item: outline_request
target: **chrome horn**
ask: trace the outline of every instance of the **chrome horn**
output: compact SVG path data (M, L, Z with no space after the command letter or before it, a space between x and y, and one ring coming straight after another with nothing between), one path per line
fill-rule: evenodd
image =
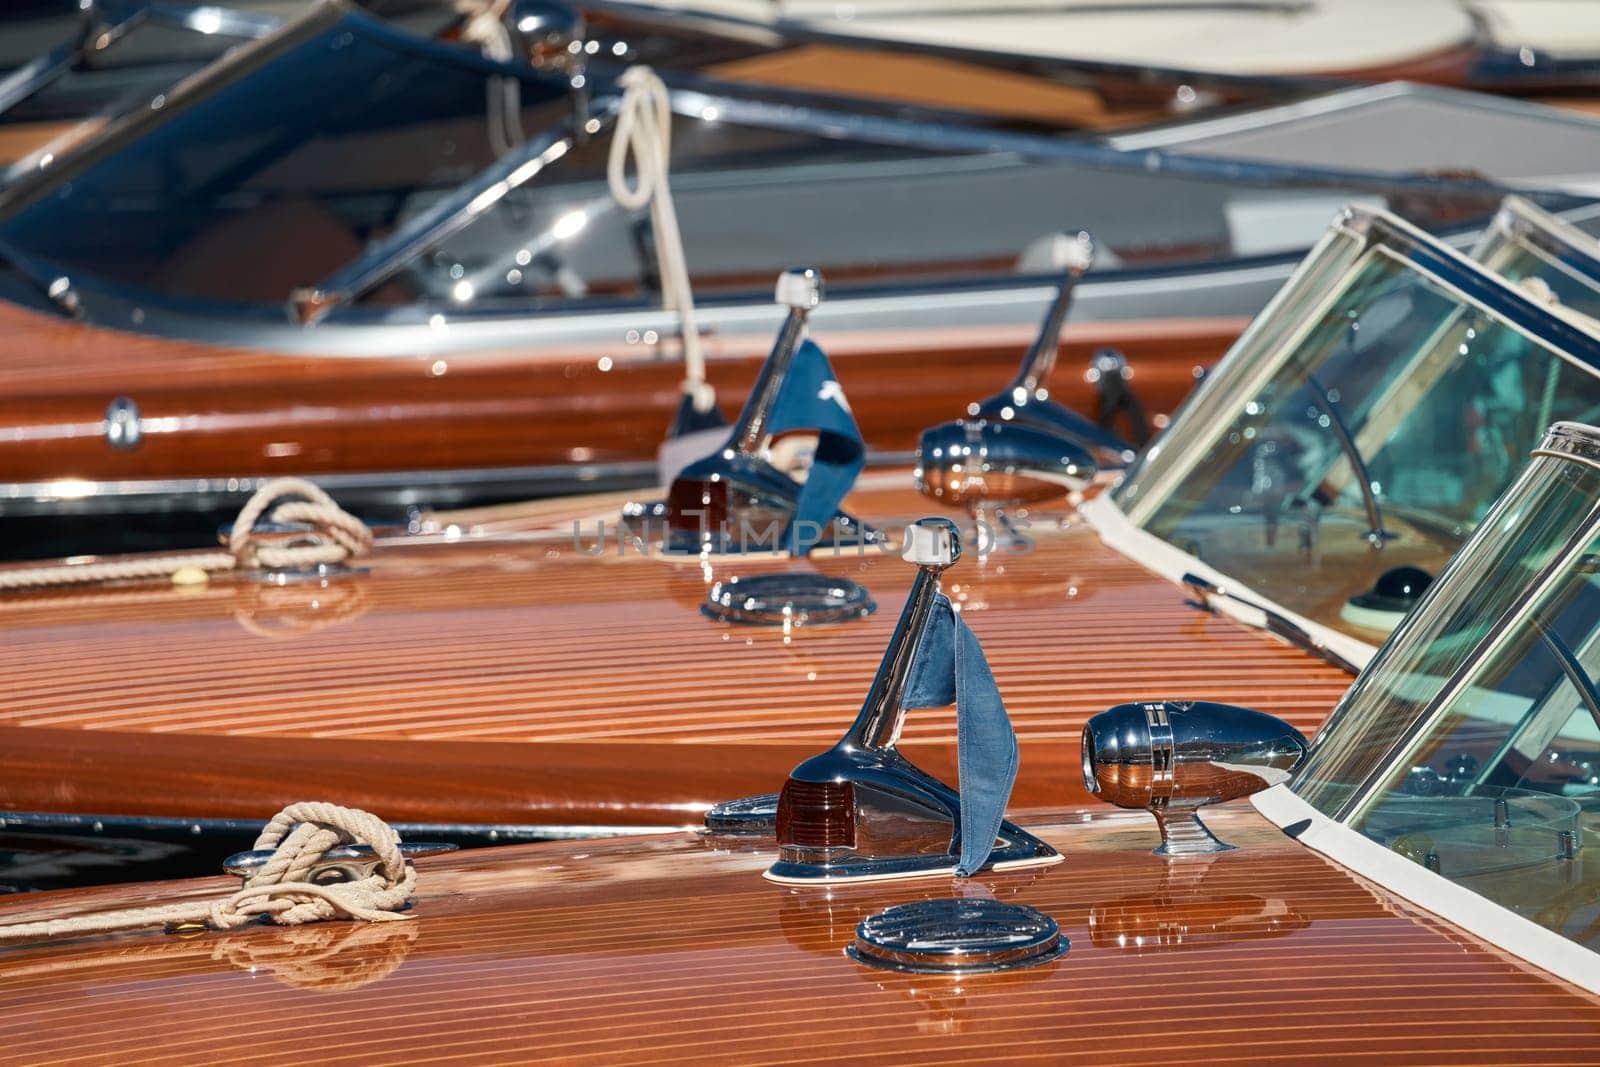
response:
M1173 856L1213 853L1235 848L1218 840L1197 817L1199 807L1242 797L1287 780L1308 749L1304 735L1281 719L1250 709L1217 703L1164 701L1118 705L1089 719L1082 732L1083 781L1088 791L1116 806L1153 812L1163 839L1155 854Z
M920 437L915 477L918 490L932 499L976 512L982 505L1023 506L1085 489L1094 481L1095 461L1087 450L1059 436L1020 424L960 420L928 429Z
M960 531L949 519L925 518L907 528L904 558L918 566L918 574L859 714L847 733L833 748L796 766L780 793L775 817L779 857L765 874L772 881L803 884L952 873L960 860L961 799L957 791L911 763L896 748L906 714L903 703L916 653L932 621L943 572L961 557ZM1061 858L1052 847L1004 820L985 866L1049 864Z

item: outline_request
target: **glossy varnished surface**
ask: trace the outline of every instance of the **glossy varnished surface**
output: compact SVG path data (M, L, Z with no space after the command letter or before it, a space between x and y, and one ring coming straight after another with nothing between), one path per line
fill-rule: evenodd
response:
M1556 982L1355 878L1281 834L1247 808L1212 813L1210 824L1240 852L1173 863L1148 854L1158 838L1147 815L1068 815L1040 831L1067 859L1042 873L904 882L830 891L778 887L759 878L771 851L729 852L689 835L616 842L502 848L423 862L414 922L167 936L159 933L0 949L0 1045L16 1063L286 1062L314 1056L317 1062L821 1063L1532 1064L1591 1063L1600 1048L1600 1001ZM896 902L954 895L992 896L1044 909L1072 942L1068 955L1035 969L959 980L870 971L842 955L860 917ZM0 904L0 922L225 891L218 880L30 896Z
M617 344L557 350L503 349L470 353L352 357L294 355L218 347L114 331L0 305L0 482L36 483L65 478L108 480L552 465L653 460L681 396L682 365L647 346ZM1030 338L1028 330L905 330L821 336L871 447L910 451L925 426L953 417L1009 380ZM1096 347L1122 347L1135 371L1134 387L1151 414L1171 411L1192 388L1195 367L1215 362L1243 326L1242 319L1086 324L1066 330L1060 371L1052 385L1059 399L1093 415L1099 399L1083 373ZM729 414L735 416L773 337L764 331L708 340L708 374ZM112 450L103 436L106 406L117 395L133 398L143 417L143 441L131 451Z
M262 819L281 804L310 795L369 808L395 821L685 825L715 800L778 789L791 766L837 739L860 706L914 572L895 556L814 556L811 562L681 563L615 549L587 557L572 538L578 520L583 548L593 550L597 515L616 516L617 501L539 505L527 516L466 525L453 542L379 545L366 574L330 584L275 587L230 578L187 592L154 583L4 596L0 608L0 810ZM1077 519L1034 514L1031 552L964 559L944 581L984 644L1023 746L1017 806L1057 806L1082 796L1078 733L1086 717L1128 699L1192 698L1241 703L1283 716L1310 735L1348 684L1348 676L1259 632L1188 606L1181 591L1105 546ZM881 607L870 620L796 632L715 623L697 611L711 580L790 567L849 576L867 586ZM939 774L954 775L954 711L914 711L904 732L905 751ZM872 477L886 488L858 490L850 505L874 520L918 518L935 510L900 472Z

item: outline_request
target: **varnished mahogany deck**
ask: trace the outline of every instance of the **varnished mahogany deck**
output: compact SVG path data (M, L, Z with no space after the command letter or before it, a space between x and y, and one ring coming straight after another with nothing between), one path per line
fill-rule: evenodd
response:
M43 316L0 303L0 483L268 476L275 474L360 473L652 461L681 397L682 365L646 347L615 345L360 357L293 355L162 339ZM1005 386L1032 337L1030 329L879 330L821 336L871 447L909 452L925 427L962 415L968 404ZM1215 363L1245 324L1244 319L1082 323L1064 331L1060 371L1051 385L1058 399L1092 415L1099 399L1084 375L1092 351L1107 344L1124 350L1135 372L1133 385L1151 415L1170 411L1190 392L1197 368ZM770 329L708 339L708 375L728 415L736 416L783 315L774 307ZM117 396L131 397L142 411L143 441L134 449L115 451L104 439L105 408Z
M694 1064L1111 1063L1206 1065L1322 1063L1572 1065L1600 1059L1600 1000L1557 982L1364 882L1281 834L1248 808L1215 809L1208 820L1239 852L1171 863L1148 853L1158 839L1148 815L1070 813L1037 830L1067 857L1043 873L911 881L832 891L778 887L759 878L772 850L723 851L696 835L481 850L422 862L415 921L371 926L342 923L179 936L156 933L0 949L0 1045L8 1062L88 1065L192 1062ZM958 979L893 974L860 966L842 954L862 916L898 902L951 895L994 896L1044 909L1072 942L1066 956L1034 969ZM0 922L219 893L237 884L221 880L36 895L0 902Z
M617 514L614 500L541 504L525 517L481 518L454 542L379 544L368 573L329 585L268 586L232 577L195 591L149 583L3 596L0 608L0 811L261 819L286 802L311 795L371 809L395 821L633 826L694 824L710 802L778 789L791 766L838 738L861 704L914 572L896 557L816 554L810 562L681 563L609 550L586 557L573 541L574 514ZM946 575L946 588L983 642L1022 743L1023 766L1014 803L1024 809L1057 806L1082 797L1078 733L1086 717L1128 699L1195 698L1246 704L1282 716L1311 734L1349 683L1348 676L1251 628L1189 607L1182 591L1104 546L1079 519L1035 514L1032 553L967 557ZM881 605L870 620L796 632L718 624L697 612L710 580L780 568L815 569L860 580ZM905 751L940 775L954 776L954 711L913 711L904 734ZM911 519L936 511L898 471L848 501L870 520ZM593 548L595 519L581 521L583 547Z

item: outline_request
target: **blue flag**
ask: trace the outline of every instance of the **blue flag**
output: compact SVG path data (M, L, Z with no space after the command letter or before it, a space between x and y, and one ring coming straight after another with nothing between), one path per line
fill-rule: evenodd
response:
M864 444L859 430L824 351L809 338L798 348L780 387L766 429L773 434L798 430L814 430L820 435L809 475L799 494L796 511L782 540L797 556L809 553L833 519L864 464Z
M1019 747L1001 696L977 638L952 607L946 595L938 595L929 624L915 653L901 703L907 709L942 707L955 703L957 711L961 854L956 873L966 878L977 872L991 856L1019 766Z

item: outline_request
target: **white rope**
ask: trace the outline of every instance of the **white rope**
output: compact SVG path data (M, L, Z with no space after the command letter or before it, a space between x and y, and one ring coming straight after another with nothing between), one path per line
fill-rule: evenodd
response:
M204 551L105 559L89 562L0 569L0 591L96 582L171 576L184 569L217 572L238 569L299 570L336 564L369 551L372 540L371 531L357 518L344 511L321 488L300 478L280 478L269 481L254 493L235 518L226 551ZM286 544L267 544L255 527L264 513L272 523L306 524L310 528ZM270 506L285 496L290 498L270 510Z
M364 811L321 802L301 802L285 808L268 823L256 840L255 849L274 849L274 854L247 878L243 888L222 899L120 910L0 926L0 940L68 937L161 925L203 923L219 930L231 929L265 916L277 925L291 926L337 918L383 923L411 918L400 911L416 888L416 870L401 854L399 835L380 818ZM330 849L349 844L368 845L378 857L372 873L359 880L323 885L306 880L316 865Z
M455 10L466 19L459 34L463 41L477 44L485 57L500 62L511 62L515 57L511 31L502 17L509 0L456 0ZM515 76L492 75L487 80L487 108L491 149L498 158L527 139L521 121L521 83Z
M649 204L665 307L678 312L686 373L683 389L693 399L696 410L707 413L715 404L715 392L707 383L688 270L676 213L668 182L670 163L671 114L669 91L659 77L647 66L632 66L619 79L623 91L608 162L607 176L612 197L626 210L638 210ZM627 171L630 156L637 175L637 184L629 185Z

